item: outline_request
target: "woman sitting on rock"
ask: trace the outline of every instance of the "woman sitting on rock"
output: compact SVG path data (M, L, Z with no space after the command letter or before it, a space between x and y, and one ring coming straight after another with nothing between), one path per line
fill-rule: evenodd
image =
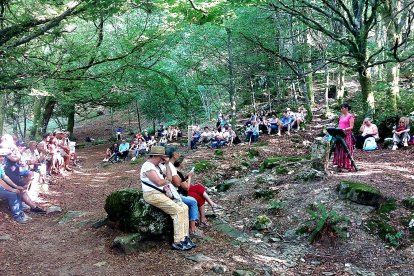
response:
M181 250L179 251L189 250L195 246L189 237L189 226L188 207L182 202L177 202L166 196L167 195L150 186L154 186L163 189L172 179L171 171L169 165L169 160L165 153L165 148L160 146L152 146L152 147L149 153L149 159L141 166L140 176L144 200L148 203L160 209L172 217L173 222L174 240L172 247L173 250ZM159 166L162 161L164 161L166 166L166 175L165 178Z
M181 183L180 184L179 192L185 195L191 196L196 199L200 216L200 226L208 226L207 220L205 214L205 202L207 201L213 210L222 209L222 207L212 201L208 194L206 189L203 185L198 183L196 184L191 184L192 176L193 178L194 173L192 170L185 178L181 171L182 171L184 158L179 158L174 162L174 166L176 167L178 175L180 178Z
M392 149L393 150L397 150L399 144L403 144L404 147L408 147L408 142L410 139L410 134L409 136L410 129L409 122L409 118L405 117L401 117L399 121L399 123L393 131L393 141L394 145Z

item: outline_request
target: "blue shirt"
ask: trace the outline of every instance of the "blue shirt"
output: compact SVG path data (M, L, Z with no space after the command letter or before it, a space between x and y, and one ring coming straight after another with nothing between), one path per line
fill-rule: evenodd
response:
M129 143L121 143L119 146L119 151L121 152L129 150Z

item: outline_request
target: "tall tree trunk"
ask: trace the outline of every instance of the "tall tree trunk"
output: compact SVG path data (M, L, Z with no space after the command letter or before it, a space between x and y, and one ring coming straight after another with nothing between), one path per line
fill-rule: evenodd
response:
M328 95L330 84L329 67L330 66L326 65L325 72L325 79L326 83L325 84L325 91L324 95L326 107L326 115L329 111L329 100Z
M312 64L311 62L307 62L305 67L307 72L305 79L306 79L307 97L308 100L311 107L315 105L315 100L313 86L313 81ZM311 37L308 31L306 33L306 41L305 60L311 60Z
M139 106L138 107L138 102L136 99L135 102L137 116L139 131L140 132L142 132L140 117Z
M228 88L231 110L231 114L232 116L231 121L232 125L235 125L236 121L236 89L235 85L234 68L234 59L233 46L231 29L226 27L227 39L228 63L229 83Z
M70 133L70 137L69 138L70 140L74 140L74 134L75 116L75 104L70 104L68 107L67 127L67 131L71 132Z
M254 113L256 113L256 109L255 94L254 84L253 79L250 79L251 97L252 95L252 103L254 111Z
M42 97L36 99L33 106L33 113L34 115L32 128L30 130L30 135L29 135L31 140L37 140L37 136L39 135L39 137L41 133L39 125L42 113L42 108L44 104L45 98L46 97Z
M307 111L307 115L306 119L308 122L312 121L313 117L312 111L311 104L308 93L309 93L307 83L307 76L300 81L301 85L302 84L305 101L306 104L305 107Z
M6 112L7 104L7 95L4 93L0 93L0 135L3 135L4 128L4 124Z
M337 84L337 88L336 99L339 104L342 104L343 102L345 91L345 74L344 69L342 65L339 65L338 69Z
M374 116L375 110L375 103L374 94L372 88L372 83L370 74L368 70L364 68L360 68L358 71L359 82L361 87L361 91L363 98L363 108L365 113L365 117L369 116L370 117Z
M54 97L48 96L45 100L44 106L44 110L42 120L42 125L41 134L43 135L47 132L47 128L50 120L52 116L56 102L56 100Z

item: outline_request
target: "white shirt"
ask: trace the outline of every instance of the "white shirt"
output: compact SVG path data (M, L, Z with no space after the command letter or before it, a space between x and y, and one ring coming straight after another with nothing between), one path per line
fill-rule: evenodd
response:
M161 179L164 179L163 175L161 173L159 168L158 168L152 163L148 161L147 161L142 165L140 173L140 178L141 180L154 185L158 187L159 186L158 185L152 182L145 174L147 172L154 170ZM151 187L142 183L141 182L143 192L153 191L156 190ZM160 186L159 185L160 189L162 189L162 186Z

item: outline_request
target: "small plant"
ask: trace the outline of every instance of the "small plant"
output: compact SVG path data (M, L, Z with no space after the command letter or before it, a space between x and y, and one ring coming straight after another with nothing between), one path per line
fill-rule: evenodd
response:
M285 203L279 200L272 200L269 205L268 210L274 211L278 211L283 209L285 207Z
M403 232L400 231L394 234L390 234L390 233L385 236L386 242L387 240L389 244L395 248L397 248L401 246L402 239L403 235Z
M300 234L310 233L309 238L310 244L321 238L326 236L332 239L338 237L342 238L346 238L346 231L342 224L349 224L349 219L343 216L338 214L334 211L329 211L323 203L318 203L312 205L307 211L310 216L310 218L303 227L299 228L296 232Z
M248 155L249 159L252 159L258 156L259 156L259 154L258 150L254 149L249 149L248 151Z
M200 160L194 163L195 171L197 173L199 173L207 171L215 167L208 161L206 160Z
M224 155L224 151L220 149L216 149L214 152L214 155L217 156L223 156Z
M253 227L254 229L259 230L269 229L272 225L272 220L271 222L270 218L265 215L259 215L256 219L256 220Z

